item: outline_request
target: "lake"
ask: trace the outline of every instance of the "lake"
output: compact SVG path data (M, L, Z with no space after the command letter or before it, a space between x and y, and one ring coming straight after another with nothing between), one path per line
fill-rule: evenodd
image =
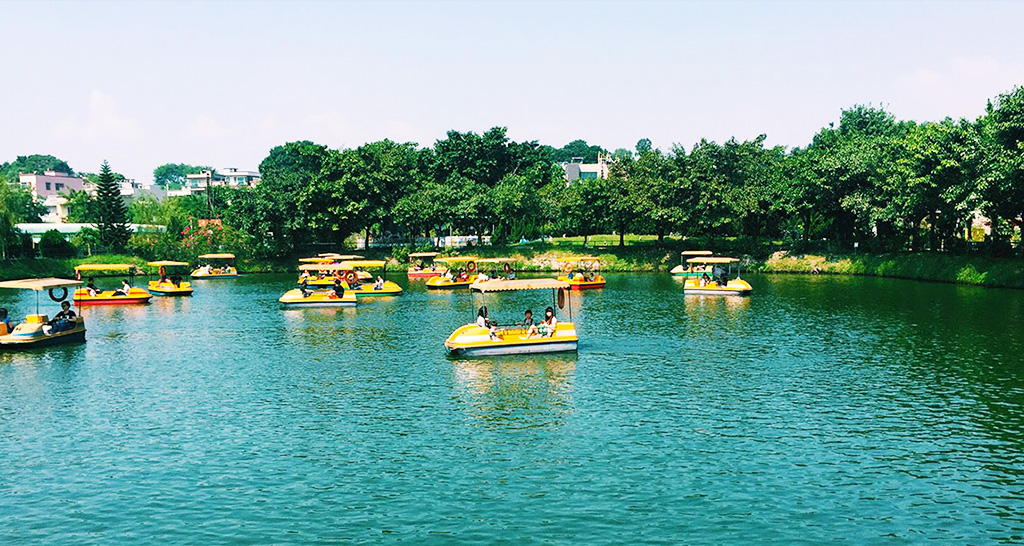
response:
M482 297L466 292L426 292L422 282L396 278L407 290L400 298L362 299L358 308L283 310L276 301L295 276L249 275L237 279L197 281L194 298L154 298L150 305L86 308L87 344L0 355L0 544L326 544L330 543L647 544L994 544L1024 542L1024 292L873 278L750 275L755 294L748 298L682 296L681 283L665 274L609 275L606 289L575 295L571 303L581 338L578 353L450 360L441 343L460 324L471 322ZM487 295L486 303L500 322L518 321L527 306L540 314L552 297L543 291ZM35 294L3 291L0 296L18 322L34 308ZM48 313L57 309L43 294Z

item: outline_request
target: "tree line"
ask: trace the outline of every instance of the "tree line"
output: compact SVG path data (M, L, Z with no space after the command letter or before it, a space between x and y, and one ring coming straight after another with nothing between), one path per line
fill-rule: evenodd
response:
M505 128L497 127L482 133L452 131L429 147L384 140L341 151L305 140L276 146L260 164L262 183L250 188L213 187L207 195L168 199L160 204L146 199L133 202L128 213L135 222L169 225L168 234L128 243L139 253L163 252L166 257L226 245L255 257L281 255L322 243L339 247L352 235L399 240L454 234L488 234L496 244L544 236L613 233L651 234L661 243L668 234L714 239L730 237L786 241L794 246L826 243L836 249L862 248L871 251L964 249L977 213L991 220L990 249L1004 253L1019 232L1024 214L1024 88L1016 88L989 101L985 113L976 120L902 121L881 107L858 105L842 111L838 121L820 129L805 147L767 146L765 134L750 140L700 141L688 148L677 144L664 152L642 138L635 151L606 149L578 140L560 148L509 139ZM599 153L611 156L609 177L566 182L560 163L577 158L594 163ZM183 176L191 166L164 168L164 174ZM214 219L200 230L197 219Z

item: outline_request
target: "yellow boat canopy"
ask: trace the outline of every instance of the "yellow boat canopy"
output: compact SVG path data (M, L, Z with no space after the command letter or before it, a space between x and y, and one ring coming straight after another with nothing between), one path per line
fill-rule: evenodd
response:
M723 264L739 262L740 260L736 258L724 257L698 257L694 258L686 259L687 263L694 263L717 264Z
M353 260L351 261L345 261L338 265L344 266L345 269L363 268L386 267L386 262L382 260Z
M147 262L147 265L156 267L165 266L187 266L191 265L187 262L173 261L164 260L158 261Z
M487 281L473 286L477 289L482 292L549 289L566 288L570 286L569 282L548 278L541 278L539 279L503 280Z
M713 255L713 251L701 250L689 250L683 251L681 253L682 256L709 256Z
M299 259L299 263L332 263L338 260L338 258L330 257L312 257L308 258L303 258Z
M335 260L356 260L365 258L361 255L346 255L335 253L322 253L317 256L321 258L331 258Z
M513 263L517 261L516 259L512 258L483 258L476 261L479 263Z
M319 263L317 264L304 264L299 266L299 271L342 271L350 269L350 267L346 267L341 263Z
M448 257L436 258L434 261L445 263L460 263L475 262L479 260L479 257L467 256L457 256L453 257Z
M82 286L84 283L81 281L57 278L39 278L35 279L24 279L0 282L0 288L21 289L28 289L38 291L47 290L55 288Z
M434 257L438 255L438 252L419 252L415 253L410 253L408 256L411 258L421 258Z
M569 258L559 259L560 262L567 263L572 263L588 261L600 261L600 257L590 256L586 256L584 257L575 257Z
M209 254L198 255L198 258L205 259L234 259L236 255L229 253L213 253Z
M94 264L82 264L74 267L75 271L126 271L134 269L137 267L133 264L107 264L98 263Z

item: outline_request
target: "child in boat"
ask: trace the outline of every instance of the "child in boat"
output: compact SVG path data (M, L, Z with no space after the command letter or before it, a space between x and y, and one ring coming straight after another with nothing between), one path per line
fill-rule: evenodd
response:
M92 277L88 277L86 288L91 297L95 297L98 292L98 288L96 286Z
M519 326L522 326L528 329L535 328L535 323L533 318L531 309L526 309L524 313L524 320L516 324Z
M344 290L341 284L341 280L336 277L333 284L333 297L342 298L344 293Z
M374 291L375 290L382 290L384 286L384 279L380 276L378 276L373 286Z
M545 317L539 325L534 325L529 328L527 337L532 337L535 333L543 337L549 337L553 335L557 326L557 320L554 315L553 307L547 307L545 311Z

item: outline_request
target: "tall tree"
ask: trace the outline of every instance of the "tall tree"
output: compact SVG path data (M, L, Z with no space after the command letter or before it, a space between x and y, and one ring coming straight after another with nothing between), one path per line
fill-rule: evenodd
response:
M100 235L101 244L112 251L119 252L124 250L130 237L131 232L128 223L128 211L121 194L120 187L106 160L104 161L96 181L97 225Z
M41 173L48 170L52 170L69 174L74 174L74 172L68 164L64 161L51 155L46 155L34 154L26 156L18 156L15 161L9 164L3 164L3 170L7 175L9 181L13 182L17 182L19 173Z
M213 170L209 166L196 166L179 163L168 163L155 168L153 172L154 183L159 186L164 187L170 184L175 185L183 185L186 181L187 174L197 174L205 170Z

